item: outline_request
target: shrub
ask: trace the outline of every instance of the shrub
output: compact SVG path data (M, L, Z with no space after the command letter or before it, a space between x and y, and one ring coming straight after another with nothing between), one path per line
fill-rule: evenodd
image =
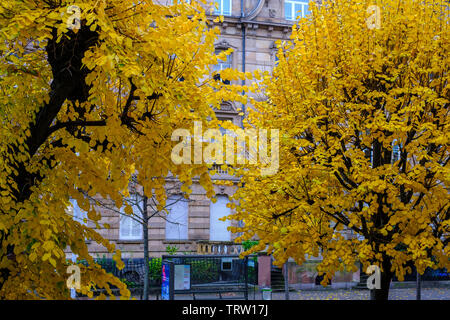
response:
M151 258L149 261L149 274L150 280L152 280L160 284L161 278L162 258Z
M257 240L246 240L242 242L242 246L244 250L244 251L248 251L251 248L259 243L259 241Z

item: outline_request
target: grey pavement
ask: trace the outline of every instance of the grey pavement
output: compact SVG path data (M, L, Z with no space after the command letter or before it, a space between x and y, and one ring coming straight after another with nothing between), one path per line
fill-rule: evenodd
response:
M289 300L369 300L369 290L341 289L337 289L335 290L300 290L294 291L292 289L289 293ZM443 287L441 288L422 288L421 293L421 300L450 300L450 287ZM416 288L391 288L389 294L389 300L416 300ZM243 300L241 293L230 293L222 295L224 299L228 299ZM262 300L261 292L257 291L254 292L250 291L248 297L249 300ZM272 300L285 300L285 292L272 292ZM193 300L192 295L176 295L175 300ZM198 297L205 300L211 300L219 298L218 296L211 294L199 296ZM150 296L150 300L156 300L156 296Z

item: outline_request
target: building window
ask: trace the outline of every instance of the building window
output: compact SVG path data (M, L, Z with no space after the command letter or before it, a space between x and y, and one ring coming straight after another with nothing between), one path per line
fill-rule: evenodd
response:
M226 69L231 68L232 65L231 54L226 56L226 60L223 60L219 59L217 64L213 66L213 73L218 73L223 70ZM214 77L214 79L218 81L220 80L220 76L219 74L215 74ZM215 52L216 55L220 54L223 50L218 49ZM222 81L226 84L230 84L230 82L231 81L227 80Z
M70 199L70 201L72 205L73 215L73 219L83 225L87 226L87 212L81 209L78 205L76 200L74 199Z
M190 0L168 0L168 5L180 4L183 2L187 3L188 4L192 3L191 2Z
M277 53L274 55L274 67L277 67L279 63L279 59Z
M231 16L231 14L232 0L215 0L215 3L217 8L214 9L214 14L216 15Z
M228 54L225 61L219 59L218 63L213 67L213 71L220 71L229 68L231 68L231 53L229 56ZM221 54L220 53L225 50L218 49L216 50L215 51L215 55Z
M231 210L227 206L229 200L227 196L219 195L215 203L211 202L210 209L210 241L231 241L231 233L227 229L230 225L230 220L220 221L219 219L223 217L231 214Z
M292 0L286 0L285 3L285 19L290 20L296 20L298 16L302 18L309 14L308 1Z
M141 211L138 206L143 202L139 201L135 201L132 206L133 211L133 215L129 215L124 212L124 207L120 209L121 214L120 215L119 236L121 240L143 240L143 234L142 215Z
M400 160L400 150L401 146L398 144L396 139L395 138L393 142L392 155L392 163L394 163L399 160Z
M168 211L168 214L166 218L166 240L188 240L188 201L182 196L177 196L175 197L170 197L167 201L166 207Z
M229 122L233 123L233 118L229 117L225 117L217 116L217 119L220 121ZM228 130L224 128L220 125L219 124L219 129L223 137L224 140L225 138L225 136L230 133L228 131Z

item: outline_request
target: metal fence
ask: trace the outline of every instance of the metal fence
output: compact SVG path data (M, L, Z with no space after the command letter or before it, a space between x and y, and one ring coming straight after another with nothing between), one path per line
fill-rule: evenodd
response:
M450 272L448 272L445 268L441 269L435 269L427 268L424 273L421 277L421 281L450 281ZM415 267L412 268L412 273L408 274L404 276L404 281L416 281L417 273ZM398 281L399 281L396 276L394 276L393 281L397 282Z
M145 273L145 267L149 268L149 285L150 293L156 294L157 298L160 293L161 275L161 258L150 258L147 267L143 258L123 259L125 267L121 270L118 269L115 261L110 258L97 258L99 259L94 259L96 263L102 267L107 273L110 273L126 284L132 295L137 295L142 298ZM97 289L99 290L95 290L94 295L100 294L99 293L104 290ZM81 261L82 264L87 265L87 262ZM113 292L117 289L112 286Z
M230 296L229 298L241 299L242 298L247 299L249 290L249 286L256 286L258 279L258 268L256 256L249 256L239 260L239 255L185 255L181 256L167 255L160 258L150 258L147 266L143 258L123 259L125 266L122 270L118 269L115 261L110 258L98 258L94 261L103 268L107 273L110 273L118 278L126 284L132 295L142 298L145 274L145 267L149 268L149 293L155 295L159 298L161 291L161 265L163 260L169 260L177 264L190 265L191 275L191 289L186 291L178 291L177 294L190 294L194 299L198 299L201 294L210 294L210 296L216 294L221 298L226 298L226 294L242 293L242 296ZM95 296L104 290L98 289L93 292ZM113 292L118 288L112 287ZM81 261L82 264L87 265L86 262Z
M253 286L257 284L258 274L257 257L251 256L240 259L238 255L185 255L183 256L162 256L163 261L171 261L175 265L190 265L190 288L187 290L174 290L175 295L192 295L193 299L198 299L207 294L208 300L217 298L222 299L248 299L249 286ZM237 293L243 294L240 297Z

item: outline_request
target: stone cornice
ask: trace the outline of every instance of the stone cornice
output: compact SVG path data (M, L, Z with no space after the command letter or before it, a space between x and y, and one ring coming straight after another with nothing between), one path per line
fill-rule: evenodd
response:
M238 30L242 29L243 26L249 31L248 36L254 36L257 29L263 30L267 30L268 33L267 36L270 36L273 31L281 31L286 37L291 31L293 23L288 22L286 23L270 22L266 21L244 20L231 18L229 19L225 19L224 22L214 22L213 25L222 29L225 30L230 27L235 28ZM225 35L228 33L225 31L220 35Z
M224 21L222 22L213 22L214 17L210 17L210 21L211 21L213 25L218 26L226 25L227 26L238 26L242 24L247 24L245 25L254 24L260 26L268 27L287 28L291 29L294 23L295 22L292 22L286 21L286 23L274 22L267 21L249 20L245 20L238 18L228 17L224 17Z

